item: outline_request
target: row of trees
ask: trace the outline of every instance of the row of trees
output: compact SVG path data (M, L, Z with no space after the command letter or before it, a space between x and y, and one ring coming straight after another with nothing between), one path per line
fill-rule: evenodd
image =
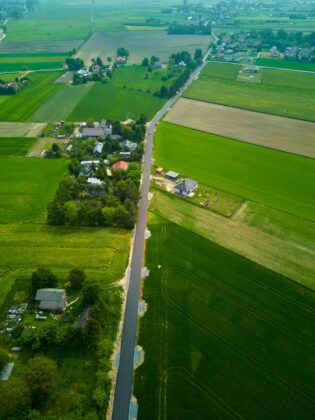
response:
M209 23L207 24L201 23L197 25L195 24L182 24L175 22L174 22L169 25L168 32L168 34L173 35L181 34L184 35L211 35L211 24Z
M257 39L261 40L262 48L270 48L273 46L277 46L278 50L283 52L288 46L307 47L315 47L315 31L309 34L305 34L302 32L298 32L286 31L281 29L275 33L270 29L264 29L259 31L251 30L249 35L253 39Z
M23 77L21 78L17 78L13 81L9 82L0 79L0 95L13 95L15 94L24 87L31 81L28 77Z

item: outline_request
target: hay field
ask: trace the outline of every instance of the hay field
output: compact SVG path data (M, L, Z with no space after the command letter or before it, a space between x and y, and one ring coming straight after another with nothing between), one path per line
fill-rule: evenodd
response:
M141 321L138 344L143 347L145 354L144 363L136 370L135 395L139 402L138 419L217 419L284 418L292 420L298 418L313 419L313 401L314 373L313 354L315 342L314 325L314 293L269 270L225 249L185 228L185 221L181 226L159 216L158 212L151 215L149 227L153 237L147 241L146 265L150 271L150 276L144 283L143 299L148 303L148 310Z
M162 122L158 127L155 140L155 152L156 164L167 169L171 169L198 181L202 184L212 186L221 190L226 191L253 201L315 221L315 197L314 193L315 177L315 160L246 143L234 141L230 139Z
M184 96L193 99L225 105L277 115L310 121L315 121L315 74L268 68L262 69L262 82L258 84L247 83L236 81L241 65L213 62L207 65L199 77L187 90Z
M7 55L1 55L0 60L0 72L8 72L28 70L57 69L63 67L65 60L70 54L62 54L60 53L56 54L52 53L50 54L42 54L15 55L11 54Z
M166 116L165 121L191 128L231 138L266 147L315 158L315 123L281 117L214 104L189 99L181 98Z
M210 43L210 37L194 35L169 35L164 31L132 31L124 30L118 32L98 33L94 33L86 43L80 49L78 56L88 63L94 57L101 55L106 62L107 56L116 57L117 48L123 46L131 53L128 60L129 64L139 64L145 56L150 57L153 55L157 56L162 60L167 60L172 53L185 50L193 53L197 47L205 51Z

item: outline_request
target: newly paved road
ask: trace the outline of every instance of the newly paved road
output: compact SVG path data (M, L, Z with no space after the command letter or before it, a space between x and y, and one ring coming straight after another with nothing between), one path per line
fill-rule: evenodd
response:
M143 265L146 223L147 221L148 197L150 181L150 171L155 127L167 111L177 100L196 77L207 63L207 54L203 63L197 70L193 72L188 80L175 97L171 98L155 116L150 123L147 131L146 144L141 190L141 198L139 206L139 212L135 235L130 274L130 278L125 311L120 352L120 358L116 383L113 408L112 420L128 420L130 402L132 394L133 377L134 367L133 369L134 351L136 343L138 324L138 309L141 280L141 269Z

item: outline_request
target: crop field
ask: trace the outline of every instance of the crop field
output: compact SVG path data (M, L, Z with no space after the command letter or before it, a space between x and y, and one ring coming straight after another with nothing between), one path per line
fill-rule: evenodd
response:
M7 222L44 221L46 210L48 203L53 197L59 181L66 174L67 164L66 160L50 160L14 157L10 158L0 157L0 177L3 181L0 186L0 223Z
M230 217L225 217L194 204L190 201L169 193L154 189L151 204L151 208L165 218L174 223L183 225L188 229L207 239L235 252L273 271L281 274L315 291L314 271L315 249L315 222L294 215L252 202L247 201Z
M58 53L58 54L65 53L69 53L72 49L77 48L83 43L83 40L76 40L72 41L45 41L7 42L0 42L0 54L9 54L14 55L19 54L21 55L37 53L37 54Z
M151 26L147 25L143 26L137 25L125 25L125 28L130 31L139 31L137 30L146 31L163 31L167 30L167 27L165 26Z
M315 121L315 74L282 70L263 68L262 83L256 84L246 83L235 80L242 66L231 64L212 62L203 71L198 80L194 82L186 92L185 96L189 98L209 102L278 115L311 121Z
M151 272L144 284L143 297L149 308L140 323L138 344L143 347L145 354L144 363L136 370L135 393L139 405L138 419L199 419L260 418L312 419L314 414L314 369L313 356L315 343L314 320L314 293L282 276L266 269L180 226L163 219L155 213L151 215L149 227L153 237L147 243L146 265Z
M260 58L256 59L256 65L261 66L272 67L288 69L297 70L310 71L315 72L315 63L297 61L293 61L281 59L269 58Z
M253 145L166 123L161 123L158 128L155 142L156 164L167 169L171 169L200 182L205 185L209 185L259 203L295 214L315 221L315 198L314 194L315 172L315 160Z
M44 128L45 124L34 123L16 122L0 122L0 139L3 137L34 137L38 136L43 128Z
M94 33L88 41L83 46L77 55L86 62L99 55L106 61L107 56L116 57L117 48L123 46L131 53L128 60L129 64L140 64L145 56L150 57L153 55L157 56L162 60L167 60L172 53L180 51L186 50L193 54L196 48L201 48L205 52L210 42L210 37L206 36L190 35L169 35L164 31L133 31L123 30L118 32L98 33Z
M68 54L45 54L47 55L33 54L34 55L28 54L30 55L6 55L8 56L1 55L0 60L0 72L8 72L28 70L35 70L50 69L61 68L64 64L66 57L67 59Z
M145 114L149 120L162 107L165 102L164 98L155 97L151 94L129 89L120 88L111 84L105 84L96 83L79 104L74 109L67 118L68 121L80 121L89 118L93 118L97 120L104 118L115 120L122 120L128 118L136 118L143 114Z
M37 139L28 137L11 137L7 138L3 137L0 137L0 157L5 157L3 156L10 157L25 156L29 150L35 143Z
M243 141L250 143L309 157L315 158L315 123L251 111L183 98L182 97L168 113L164 120L171 123Z
M63 85L54 83L57 78L61 75L61 72L41 72L39 73L32 73L29 77L31 80L30 84L15 95L9 96L7 98L1 105L0 112L0 121L31 121L31 117L38 108L58 90L63 88Z
M33 121L44 122L48 122L62 120L66 118L80 101L84 101L85 96L86 96L93 86L93 83L87 83L89 84L74 86L76 85L64 85L62 89L57 90L51 97L38 108L31 118Z

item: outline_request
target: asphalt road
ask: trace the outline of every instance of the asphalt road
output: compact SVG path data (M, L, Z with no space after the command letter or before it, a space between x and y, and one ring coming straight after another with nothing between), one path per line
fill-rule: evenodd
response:
M134 365L133 367L134 355L134 351L136 344L138 325L138 309L141 281L141 270L143 265L146 222L147 224L148 197L150 181L150 171L154 136L154 132L157 124L162 118L167 111L177 100L197 76L207 63L207 56L206 54L203 64L191 74L189 79L176 95L168 101L154 117L150 123L147 131L142 180L141 189L141 199L139 205L139 211L135 234L131 265L129 285L125 311L121 343L119 364L116 383L112 416L112 420L128 420L129 414L129 409L132 392Z

